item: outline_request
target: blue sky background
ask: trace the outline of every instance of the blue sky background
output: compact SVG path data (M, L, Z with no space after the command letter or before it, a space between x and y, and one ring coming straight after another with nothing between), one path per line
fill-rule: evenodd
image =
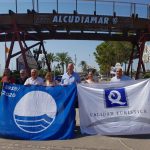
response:
M77 40L48 40L46 41L45 42L45 47L48 52L56 53L61 52L68 52L68 53L72 58L74 61L76 55L77 59L76 68L78 72L81 68L78 66L81 61L82 60L86 61L91 67L94 67L98 69L98 65L96 64L95 59L93 53L98 45L103 41L99 41ZM145 4L150 4L150 0L117 0L115 7L116 14L122 16L130 16L130 5L132 5L126 2L138 3L142 3L142 6L141 4L137 4L136 11L139 15L139 17L143 17L143 18L147 17L147 5ZM94 4L94 0L78 0L77 3L78 1L77 9L78 13L90 14L94 14L93 13L95 9ZM113 9L113 3L108 3L107 1L101 0L97 0L97 5L96 10L97 14L110 15L112 15ZM59 2L58 9L59 13L72 13L76 8L75 0L58 0ZM45 12L50 13L54 8L56 11L57 7L56 4L56 0L39 0L39 11L41 12ZM1 14L8 13L9 8L10 9L14 11L15 11L15 0L0 0L0 12ZM27 9L31 9L33 8L32 4L32 0L18 0L18 13L26 13ZM0 66L0 72L1 74L3 68L4 68L5 63L4 44L2 41L0 44L1 53ZM15 59L13 59L10 64L10 68L14 70L16 67ZM18 50L18 44L15 44L14 52ZM35 4L34 6L35 10L37 9L36 0L35 0ZM27 42L28 46L29 46L33 43L31 42ZM7 46L9 46L10 42L7 42ZM122 3L117 3L120 2Z

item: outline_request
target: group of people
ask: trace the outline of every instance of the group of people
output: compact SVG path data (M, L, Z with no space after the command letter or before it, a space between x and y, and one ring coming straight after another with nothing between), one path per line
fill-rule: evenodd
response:
M116 75L115 76L111 78L110 82L117 82L121 81L132 80L132 78L128 76L123 74L123 71L121 67L117 67L119 68L116 68ZM90 83L88 84L94 83L98 83L98 82L94 77L94 75L92 71L89 71L87 77L87 78L84 83Z
M4 74L1 81L2 82L12 83L28 85L37 85L50 86L54 86L58 84L65 85L63 86L68 85L74 83L78 83L82 82L80 80L80 75L79 77L78 73L74 72L74 67L73 63L69 63L67 69L67 71L62 77L61 83L59 83L53 79L53 77L51 72L47 72L45 76L45 79L42 78L38 76L38 70L36 69L31 69L31 72L30 77L27 77L27 74L25 70L20 70L20 76L19 78L15 80L11 75L11 73L10 69L6 68L4 71Z
M14 83L18 84L31 85L37 85L50 86L54 86L59 84L63 85L63 86L72 84L73 83L81 83L80 77L78 73L74 72L74 65L73 63L69 63L67 68L67 72L62 76L61 83L59 83L53 79L52 73L51 72L47 72L44 79L38 76L38 70L36 69L31 69L31 74L29 78L28 78L25 70L20 70L20 76L19 78L15 80L11 75L11 73L10 69L6 68L4 72L4 74L2 78L1 82ZM117 68L116 71L116 77L115 75L112 79L111 77L111 82L116 82L120 81L131 80L131 78L123 74L122 68ZM98 82L94 77L94 75L92 71L89 71L85 80L84 83L92 84L93 83L98 83Z

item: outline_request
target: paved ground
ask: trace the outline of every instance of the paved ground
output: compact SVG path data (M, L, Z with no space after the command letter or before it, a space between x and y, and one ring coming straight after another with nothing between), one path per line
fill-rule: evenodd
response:
M150 150L150 135L146 135L126 136L84 136L80 134L78 112L77 113L77 125L75 132L75 138L70 140L64 140L44 141L32 141L16 140L4 139L0 139L0 150Z

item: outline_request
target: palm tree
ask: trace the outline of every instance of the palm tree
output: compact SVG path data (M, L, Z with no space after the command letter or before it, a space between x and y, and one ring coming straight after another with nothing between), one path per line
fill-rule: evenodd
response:
M87 61L81 61L79 65L80 66L81 66L82 71L85 72L87 71L88 67L87 63L85 62Z
M67 62L68 64L68 60L72 60L70 56L69 57L67 52L63 52L61 53L56 53L56 61L58 61L62 69L62 73L64 73L64 64L65 66Z
M51 68L52 68L52 64L55 60L56 62L56 55L55 57L54 53L49 53L46 55L48 62L48 63L50 67Z

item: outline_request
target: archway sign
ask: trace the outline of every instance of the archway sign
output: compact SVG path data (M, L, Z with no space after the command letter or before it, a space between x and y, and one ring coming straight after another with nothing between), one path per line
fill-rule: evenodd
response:
M79 6L79 2L76 0L75 9L72 13L60 12L58 8L60 8L62 3L59 4L57 0L56 11L54 7L53 13L46 12L48 13L41 13L39 9L45 2L32 0L33 9L31 10L27 9L27 13L18 13L18 8L19 6L16 0L16 12L9 10L9 14L0 14L0 31L1 33L0 38L0 42L7 41L11 42L8 56L5 67L9 67L10 59L20 54L22 54L25 66L29 73L30 69L25 55L26 51L30 50L36 46L39 46L39 51L42 50L46 58L46 53L43 41L46 40L57 39L61 39L88 40L92 40L115 41L130 41L133 45L133 51L132 49L127 71L128 75L129 74L134 56L135 52L134 53L135 48L137 51L136 55L139 60L138 62L136 78L138 78L139 73L142 67L145 72L145 67L142 58L145 42L150 40L150 9L149 5L145 4L127 3L111 1L106 1L109 5L112 4L112 14L108 15L103 14L99 14L100 11L98 6L100 6L100 1L90 1L90 4L93 4L95 9L92 14L86 13L79 13L78 10ZM125 9L130 12L129 15L119 15L120 13L116 11L119 4L124 5L128 5L130 9ZM138 5L146 7L145 8L147 16L141 18L137 11ZM14 44L16 41L19 43L20 49L17 53L13 53ZM26 41L35 41L36 43L28 47ZM51 66L48 63L47 58L46 60L47 66ZM102 7L106 7L105 5ZM48 68L49 70L52 68Z

